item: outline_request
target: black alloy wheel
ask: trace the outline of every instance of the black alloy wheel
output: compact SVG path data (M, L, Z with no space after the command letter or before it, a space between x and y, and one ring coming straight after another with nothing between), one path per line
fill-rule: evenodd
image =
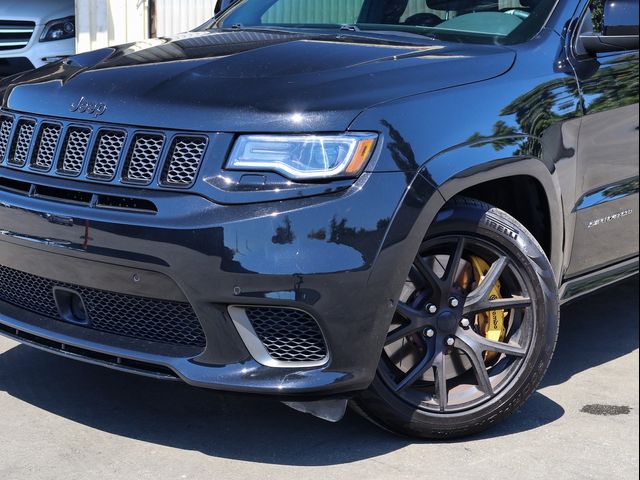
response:
M388 333L375 380L370 388L354 401L356 409L376 423L397 433L430 438L445 438L465 435L485 429L521 405L537 386L550 361L558 332L558 303L555 282L549 263L540 246L521 224L501 210L473 200L457 199L446 207L429 231L416 256L403 289Z

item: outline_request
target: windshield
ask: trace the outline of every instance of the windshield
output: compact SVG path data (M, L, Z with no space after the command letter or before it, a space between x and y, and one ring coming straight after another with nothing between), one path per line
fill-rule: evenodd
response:
M404 32L438 38L447 41L511 44L525 42L537 34L544 25L558 0L240 0L213 23L212 28L266 28L332 30L359 32L394 33L399 34Z

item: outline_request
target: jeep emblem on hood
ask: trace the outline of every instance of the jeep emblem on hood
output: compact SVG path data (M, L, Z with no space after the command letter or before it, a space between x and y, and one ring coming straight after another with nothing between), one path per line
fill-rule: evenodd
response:
M90 114L96 117L103 115L107 109L107 105L104 103L92 102L88 101L85 97L81 97L78 102L74 103L70 106L70 111Z

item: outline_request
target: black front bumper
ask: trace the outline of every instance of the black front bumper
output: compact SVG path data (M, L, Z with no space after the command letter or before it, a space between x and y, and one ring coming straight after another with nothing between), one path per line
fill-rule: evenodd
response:
M90 362L162 378L178 378L193 385L231 391L283 395L327 395L354 392L366 388L373 378L392 312L409 264L398 257L413 225L407 224L404 236L396 230L390 243L388 230L407 191L407 175L403 173L366 174L354 188L321 196L258 204L221 205L194 194L131 189L49 178L48 185L107 195L145 196L157 206L157 212L116 211L34 197L27 193L0 189L0 265L59 282L126 295L190 303L206 336L205 348L148 341L60 321L0 301L0 333L31 345ZM230 305L280 306L305 310L317 320L324 334L330 355L326 365L308 368L273 368L257 362L249 353L227 311ZM1 168L0 177L27 182L42 181L42 176Z

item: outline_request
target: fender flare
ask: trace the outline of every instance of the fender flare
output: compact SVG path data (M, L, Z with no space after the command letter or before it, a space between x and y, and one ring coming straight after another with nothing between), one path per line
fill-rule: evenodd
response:
M430 180L436 187L445 202L469 188L477 185L495 180L518 176L529 177L536 181L542 189L549 211L551 254L550 262L554 270L556 280L559 284L563 268L565 236L565 217L559 180L554 163L543 159L539 152L542 150L537 138L522 136L509 139L499 139L500 143L512 141L511 145L500 155L496 155L496 141L469 144L443 152L433 157L421 167L419 174Z
M369 278L370 287L384 289L393 302L397 300L415 255L429 227L447 201L466 189L489 181L516 176L530 176L540 184L545 194L549 210L551 231L551 262L558 285L561 278L565 235L564 217L560 187L554 164L545 162L540 156L518 154L523 143L531 144L532 137L521 136L514 139L513 148L503 151L504 156L498 155L493 144L485 141L453 148L439 153L423 164L411 182L388 228L374 267Z

